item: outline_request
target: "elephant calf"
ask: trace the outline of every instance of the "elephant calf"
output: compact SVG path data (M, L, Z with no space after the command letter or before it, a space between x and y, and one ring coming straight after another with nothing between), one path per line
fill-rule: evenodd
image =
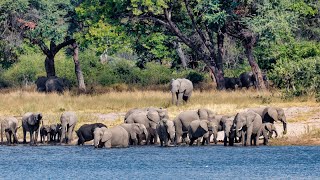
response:
M164 119L162 119L157 125L157 131L160 141L161 146L168 146L168 140L170 140L173 144L175 141L175 129L174 122L170 120Z
M78 138L78 145L85 145L83 144L87 141L93 140L94 138L94 132L95 128L100 127L98 128L105 127L107 128L107 126L101 123L95 123L93 124L85 124L81 126L78 130L79 131L76 131Z
M53 142L60 142L62 131L62 127L60 123L56 124L54 124L50 125L50 141Z
M190 140L189 146L193 145L194 141L197 140L197 145L199 145L201 136L203 138L202 145L207 144L209 144L209 131L212 131L213 125L211 121L205 120L195 120L191 122L189 126L188 132Z
M229 146L233 146L233 144L235 140L235 131L234 127L235 128L233 123L234 119L234 116L230 117L224 116L221 120L224 132L224 146L227 146L229 141Z
M108 129L105 127L100 128L96 128L94 131L94 144L95 148L100 147L104 147L108 148L115 147L128 147L129 141L129 137L128 132L122 127L120 126L116 126L109 129Z
M262 130L261 135L263 135L264 139L264 145L268 145L268 139L272 137L273 132L275 132L276 136L277 137L278 137L278 133L276 129L276 128L273 123L263 123L262 126Z
M45 125L41 127L40 130L40 141L41 143L45 142L45 138L47 138L47 141L46 141L48 144L51 134L50 136L51 131L50 126L46 125Z
M143 137L141 136L148 137L148 131L145 126L145 125L138 123L132 123L130 124L121 124L120 126L124 128L128 133L129 137L129 142L130 146L132 144L136 145L139 144L138 136L139 137ZM141 138L140 141L141 143Z
M0 123L1 127L1 143L3 143L3 133L4 131L6 135L7 143L8 145L16 143L18 143L18 140L16 134L18 127L18 120L14 117L6 117L2 119L1 119Z

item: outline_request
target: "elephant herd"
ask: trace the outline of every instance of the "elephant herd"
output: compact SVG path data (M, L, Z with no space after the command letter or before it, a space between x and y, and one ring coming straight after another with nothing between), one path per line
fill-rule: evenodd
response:
M131 109L125 115L123 123L112 127L107 127L104 123L83 124L76 132L78 139L77 145L84 145L85 142L93 140L93 146L96 148L127 147L131 145L137 145L160 144L160 146L176 146L184 143L191 146L195 144L200 145L207 145L211 143L217 144L218 132L224 132L224 146L231 145L242 142L242 146L259 145L259 137L263 136L263 144L267 146L269 138L275 133L277 138L278 134L273 122L282 122L284 130L282 134L286 134L287 128L287 124L286 117L282 108L271 107L255 108L240 112L234 116L218 115L208 109L202 108L195 110L190 110L184 111L179 114L172 120L170 120L166 109L161 108L149 107L150 108ZM40 131L41 143L55 142L60 143L69 143L73 140L72 135L78 119L74 112L63 112L60 118L60 123L46 126L42 122L42 114L28 112L22 118L21 126L18 125L18 120L14 117L6 117L1 119L1 142L3 142L3 132L5 132L8 145L18 143L17 135L16 135L18 128L22 127L23 133L23 143L26 143L26 132L30 133L30 145L37 144L38 134Z
M244 87L248 89L248 88L252 86L255 87L257 86L257 81L255 75L252 73L254 72L244 72L240 74L239 77L225 77L225 88L228 89L234 90L237 88L242 88ZM264 83L267 88L269 87L268 79L266 75L267 74L262 74Z

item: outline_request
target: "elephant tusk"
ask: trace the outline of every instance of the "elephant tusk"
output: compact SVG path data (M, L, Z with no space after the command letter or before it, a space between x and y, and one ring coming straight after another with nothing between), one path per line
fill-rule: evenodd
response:
M242 129L242 127L237 130L239 131L243 130Z

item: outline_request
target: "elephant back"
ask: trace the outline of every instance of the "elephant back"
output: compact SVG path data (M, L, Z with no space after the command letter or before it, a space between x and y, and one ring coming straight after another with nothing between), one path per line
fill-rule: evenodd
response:
M76 112L68 111L66 112L64 112L61 116L60 120L62 124L66 124L64 123L71 125L69 126L76 124L77 122L77 117L75 113Z

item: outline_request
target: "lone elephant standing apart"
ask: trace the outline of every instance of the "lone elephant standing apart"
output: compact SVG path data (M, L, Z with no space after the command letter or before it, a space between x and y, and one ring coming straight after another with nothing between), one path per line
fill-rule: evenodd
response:
M185 102L189 102L188 101L191 96L193 89L193 85L191 81L187 79L181 79L177 78L179 79L172 79L170 85L172 96L172 104L176 104L178 106L183 99Z
M72 141L72 134L74 130L76 124L78 120L76 114L73 112L64 112L61 116L60 120L61 122L62 129L62 133L60 141L61 144L63 141L68 144L68 143Z
M23 138L23 143L26 143L26 132L29 131L30 133L30 144L36 144L37 142L38 135L39 131L39 129L41 122L42 118L42 114L40 113L35 113L29 112L25 114L24 115L22 118ZM34 136L32 135L35 134Z
M4 117L6 118L2 118L0 122L1 128L1 143L3 143L3 132L5 132L7 140L7 144L10 145L12 142L13 144L18 142L17 135L16 137L16 132L18 128L18 120L14 117Z

